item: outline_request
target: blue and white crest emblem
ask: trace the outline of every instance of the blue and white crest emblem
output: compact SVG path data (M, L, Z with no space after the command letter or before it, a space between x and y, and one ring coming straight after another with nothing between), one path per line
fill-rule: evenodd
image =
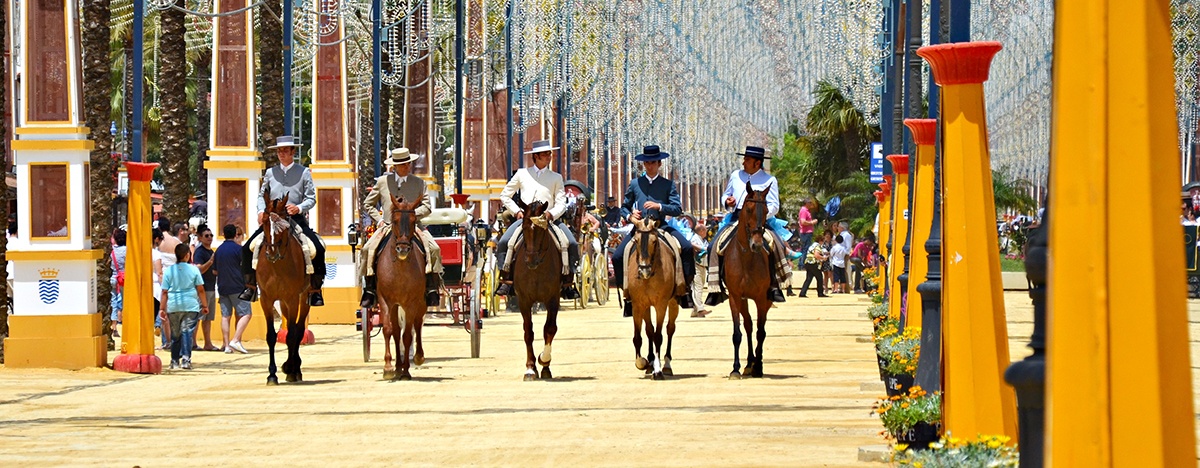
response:
M336 277L337 273L337 263L330 263L326 262L326 268L325 281L331 281Z
M60 281L58 277L59 270L55 269L38 270L41 278L38 282L38 292L40 300L45 304L50 305L56 303L60 294Z

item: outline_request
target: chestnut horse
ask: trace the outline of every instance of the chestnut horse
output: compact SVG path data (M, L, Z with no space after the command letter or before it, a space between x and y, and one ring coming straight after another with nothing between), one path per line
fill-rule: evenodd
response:
M269 374L267 380L267 385L278 385L274 352L277 336L274 321L276 309L283 315L283 326L287 326L286 343L289 356L282 366L287 382L302 382L301 363L299 348L304 336L309 309L308 296L310 285L310 275L306 273L305 253L300 240L294 233L294 227L287 213L287 199L268 200L269 187L264 187L264 196L266 220L262 230L263 239L259 249L256 271L261 302L267 328L266 338L269 350Z
M632 303L634 328L635 366L651 374L653 380L663 380L665 375L673 375L671 368L671 348L678 310L676 299L676 256L658 230L662 222L646 218L634 221L634 234L631 240L628 261L637 265L636 271L627 268L625 282L628 296ZM649 362L641 356L641 330L644 326L649 343L647 355ZM665 357L662 351L664 322L667 335ZM655 310L655 321L650 316L651 305Z
M540 377L546 379L552 378L550 367L552 342L557 330L556 322L561 291L562 265L561 253L550 230L550 222L543 217L549 205L540 201L526 205L518 198L516 202L523 212L522 239L519 246L509 255L514 255L512 265L514 290L522 317L527 356L524 381L533 381L539 377L533 352L533 341L534 337L532 311L534 304L542 303L548 312L544 328L544 347L536 362L542 366Z
M426 311L425 290L426 254L413 244L421 242L417 232L416 208L421 205L421 199L408 204L392 195L391 230L388 239L379 249L376 271L385 346L384 369L384 379L412 380L409 371L410 361L418 366L424 364L424 354L421 342L421 331ZM400 371L398 375L393 362L391 343L395 346L400 362ZM413 347L415 331L415 352Z
M770 286L773 266L770 261L769 248L764 241L768 208L766 199L769 189L756 191L747 183L745 200L738 214L738 220L732 240L724 250L722 275L730 300L733 322L734 363L730 378L739 379L744 376L763 377L762 351L766 335L765 324L768 312L772 305L766 296ZM740 365L738 353L743 336L737 325L740 317L747 337L747 351L746 366L739 374ZM756 335L752 335L753 324L748 305L748 299L754 300L757 311L758 328Z

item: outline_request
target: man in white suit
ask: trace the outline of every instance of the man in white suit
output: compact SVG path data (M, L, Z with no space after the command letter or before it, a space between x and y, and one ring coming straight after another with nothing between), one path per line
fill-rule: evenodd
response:
M579 293L574 286L573 272L579 257L578 245L570 230L558 220L567 209L567 199L562 176L548 168L554 150L559 148L552 147L548 139L533 142L531 150L524 154L531 155L534 165L517 171L506 185L501 194L501 201L504 207L518 218L508 229L500 239L497 246L497 260L501 268L502 283L496 290L496 295L506 296L512 294L511 271L506 262L506 255L515 234L519 232L523 221L523 212L512 198L519 193L522 201L527 205L538 201L547 203L548 207L544 215L548 221L554 222L552 226L559 238L565 238L569 246L567 250L568 260L564 266L562 281L562 299L576 299Z

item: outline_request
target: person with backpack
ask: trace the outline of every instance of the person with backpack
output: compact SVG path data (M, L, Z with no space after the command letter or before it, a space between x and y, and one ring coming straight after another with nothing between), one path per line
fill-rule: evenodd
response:
M113 272L111 280L112 287L110 323L113 337L120 337L118 329L122 323L125 274L127 233L124 229L118 228L113 233L112 237L114 245L111 251L112 268Z

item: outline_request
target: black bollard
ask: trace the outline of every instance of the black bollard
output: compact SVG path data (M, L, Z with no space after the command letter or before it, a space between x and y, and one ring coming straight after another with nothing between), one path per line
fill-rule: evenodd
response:
M1050 212L1047 207L1040 225L1027 242L1025 263L1027 278L1032 285L1030 295L1034 308L1034 326L1029 345L1034 354L1009 366L1004 375L1006 381L1015 389L1018 403L1020 466L1026 468L1043 466L1044 438L1045 364L1045 336L1047 283L1048 235Z

